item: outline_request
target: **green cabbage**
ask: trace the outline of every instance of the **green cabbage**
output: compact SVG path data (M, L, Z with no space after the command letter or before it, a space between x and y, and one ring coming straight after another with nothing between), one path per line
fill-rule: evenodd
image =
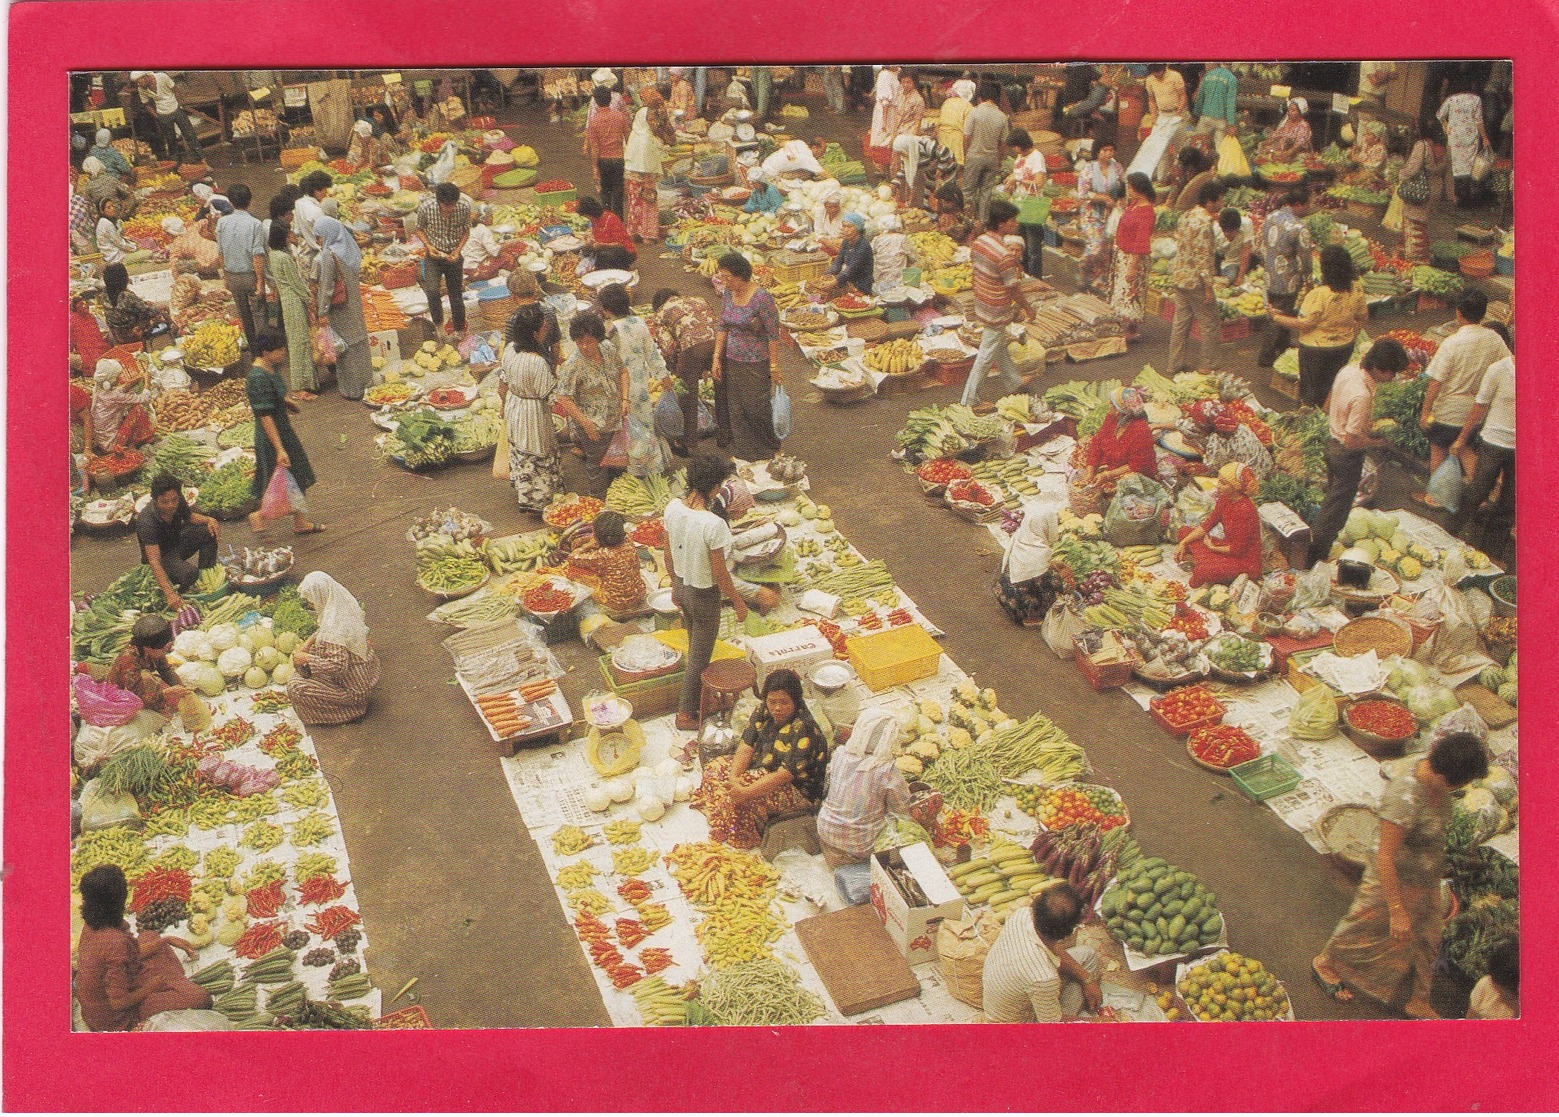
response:
M1407 691L1404 700L1409 709L1421 723L1430 723L1442 716L1458 708L1460 704L1453 691L1446 687L1435 685L1423 685L1413 687Z

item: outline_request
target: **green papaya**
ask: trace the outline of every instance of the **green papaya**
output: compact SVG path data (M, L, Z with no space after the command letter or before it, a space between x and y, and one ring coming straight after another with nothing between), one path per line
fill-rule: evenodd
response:
M1195 880L1181 884L1179 891L1179 895L1182 900L1188 900L1195 895L1198 886Z
M1202 920L1199 916L1203 909L1202 900L1194 895L1185 902L1182 912L1189 922L1194 920L1199 924Z
M1146 910L1145 919L1150 922L1158 920L1163 915L1163 907L1160 903L1155 903Z
M1187 926L1185 916L1177 914L1171 918L1167 928L1167 935L1172 938L1179 940L1183 937Z
M1177 887L1172 877L1162 877L1154 885L1154 894L1161 897L1168 895L1172 891L1176 890Z
M1161 940L1156 937L1145 940L1142 950L1143 954L1149 956L1155 956L1161 953Z

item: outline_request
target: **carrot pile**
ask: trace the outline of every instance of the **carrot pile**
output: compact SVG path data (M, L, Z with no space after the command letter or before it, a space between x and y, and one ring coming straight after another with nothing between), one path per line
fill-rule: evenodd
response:
M371 332L404 329L408 324L408 319L389 292L377 287L361 287L361 301L366 327Z
M551 696L557 689L554 680L545 679L527 683L516 692L478 697L476 703L484 719L500 738L512 737L530 727L532 719L523 712L526 707Z

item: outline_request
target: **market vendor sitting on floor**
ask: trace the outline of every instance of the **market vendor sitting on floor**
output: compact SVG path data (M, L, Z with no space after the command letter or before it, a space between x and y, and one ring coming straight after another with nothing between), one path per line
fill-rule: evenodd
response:
M853 727L848 742L834 751L827 768L827 794L817 818L818 834L827 865L832 868L867 862L886 823L889 812L905 812L912 796L905 776L894 764L894 749L901 732L897 714L890 708L873 707L863 711Z
M761 162L761 167L766 177L772 181L788 176L818 179L826 177L820 159L827 146L827 141L819 136L809 141L794 139L781 145Z
M109 684L136 695L146 710L169 717L176 711L181 701L191 691L180 684L167 658L175 636L167 618L148 612L137 618L132 627L130 646L115 659L104 679Z
M156 427L146 407L152 397L145 375L137 371L126 370L119 360L106 358L98 360L94 373L90 404L83 415L85 448L89 455L136 447L150 443L156 436Z
M1155 446L1152 431L1146 418L1146 397L1140 389L1123 385L1110 394L1110 411L1099 429L1088 442L1083 455L1085 480L1112 490L1121 479L1133 472L1153 479L1157 474Z
M1273 469L1273 459L1270 451L1232 409L1215 400L1199 400L1186 407L1184 412L1185 420L1179 427L1192 443L1201 448L1201 473L1216 474L1226 463L1235 462L1247 465L1256 473L1258 482L1266 479Z
M743 207L745 213L774 213L785 203L785 197L769 180L767 173L761 168L752 171L748 176L748 182L751 192Z
M219 528L215 518L191 511L176 477L164 471L153 479L150 490L151 498L136 516L135 525L142 561L149 566L171 610L183 610L185 603L180 593L194 584L201 570L216 565Z
M869 297L872 292L874 262L872 246L865 236L865 218L857 212L845 214L843 240L828 273L831 280L830 295L841 295L853 292Z
M1297 97L1288 99L1284 119L1256 148L1256 162L1288 163L1312 149L1312 129L1304 117L1309 108L1306 99Z
M124 263L111 263L103 271L104 290L99 303L114 344L126 344L143 341L171 324L168 308L154 307L129 289L129 275Z
M1103 961L1094 947L1070 945L1086 911L1081 899L1071 885L1063 881L1039 893L1028 908L1014 909L987 954L982 971L982 1006L987 1023L1055 1023L1076 1020L1085 1010L1097 1011L1103 1003L1099 979Z
M812 238L817 241L822 251L831 256L837 255L844 238L844 215L842 209L842 195L838 188L828 188L812 211Z
M936 215L936 231L948 237L960 246L965 246L975 233L974 223L967 217L965 197L960 187L955 182L948 182L939 187L931 196L929 203L930 211Z
M1190 586L1194 588L1209 584L1228 584L1242 574L1258 580L1262 572L1262 549L1260 516L1252 499L1259 483L1254 471L1241 463L1229 462L1219 470L1216 503L1200 527L1184 530L1175 552L1176 561L1191 560Z
M502 249L491 227L492 206L482 203L471 205L471 222L467 238L462 248L463 267L466 275L475 280L485 280L495 278L502 269Z
M593 197L583 197L577 202L577 212L591 221L590 242L582 248L581 255L593 257L596 269L632 269L637 258L637 251L621 218L613 212L604 208L599 200Z
M762 703L753 714L734 756L717 758L703 768L702 784L693 802L708 818L711 839L748 850L759 846L770 818L814 809L823 798L829 752L827 740L804 702L800 678L794 671L782 668L769 672L762 686Z
M221 250L217 242L203 235L201 223L187 225L180 217L170 215L162 220L161 228L171 238L166 248L171 270L175 278L183 274L194 274L204 278L216 278L222 274Z
M380 663L368 639L368 631L361 606L349 591L327 574L317 571L309 573L300 584L299 593L318 616L318 628L292 655L295 673L287 685L287 695L300 719L307 725L338 725L360 718L366 712L369 694L380 678Z
M594 518L592 537L573 552L568 560L572 575L593 589L595 601L609 614L622 615L634 613L644 605L647 593L636 545L627 539L623 515L606 509Z
M1009 541L997 582L997 601L1013 622L1022 626L1041 623L1061 590L1059 579L1050 571L1053 549L1060 536L1058 505L1028 506L1018 528Z

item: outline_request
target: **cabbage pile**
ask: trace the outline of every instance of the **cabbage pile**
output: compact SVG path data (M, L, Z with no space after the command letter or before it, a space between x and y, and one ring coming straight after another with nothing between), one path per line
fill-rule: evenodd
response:
M292 677L293 669L290 657L299 644L298 636L288 631L273 632L269 620L241 629L235 624L217 624L209 630L186 630L176 637L169 658L181 683L209 697L219 695L231 685L259 689L272 685L284 687Z
M1452 689L1443 684L1436 673L1418 661L1406 657L1394 656L1385 661L1389 672L1385 688L1407 706L1422 725L1430 725L1462 705Z
M1345 548L1338 557L1345 559L1365 562L1395 571L1402 578L1411 580L1419 577L1425 569L1439 566L1445 556L1435 549L1408 539L1402 531L1394 514L1356 507L1351 513L1337 541Z

